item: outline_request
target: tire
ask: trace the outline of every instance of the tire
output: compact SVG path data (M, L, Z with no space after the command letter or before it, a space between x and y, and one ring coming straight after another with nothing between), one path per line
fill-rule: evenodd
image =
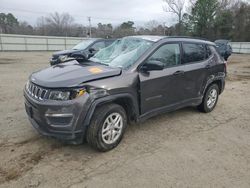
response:
M217 84L213 84L211 85L207 88L203 98L202 103L198 106L198 110L202 111L200 112L208 113L212 111L215 107L218 101L219 93L219 88ZM216 96L212 96L214 95L214 92L216 92ZM209 101L210 99L210 103Z
M87 132L86 138L89 145L95 149L96 149L103 152L108 151L114 148L119 144L122 139L124 133L127 126L127 117L124 108L117 104L109 104L98 107L94 113L88 129ZM119 118L121 120L118 122Z

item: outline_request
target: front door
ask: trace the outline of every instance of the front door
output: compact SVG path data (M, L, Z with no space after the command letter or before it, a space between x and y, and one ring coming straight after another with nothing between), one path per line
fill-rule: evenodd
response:
M141 111L141 115L157 109L176 104L182 101L184 93L183 78L184 80L184 65L181 65L180 44L178 43L168 43L161 46L146 60L145 64L148 62L159 61L164 64L164 69L162 70L149 71L145 72L141 70L139 74L140 82L140 89Z

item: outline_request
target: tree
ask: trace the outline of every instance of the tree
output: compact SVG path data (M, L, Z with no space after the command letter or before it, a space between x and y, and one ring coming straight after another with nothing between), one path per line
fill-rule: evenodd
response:
M1 32L6 33L12 33L13 31L13 27L15 27L19 25L19 23L17 19L14 15L10 13L6 14L4 13L0 13L0 28Z
M113 32L113 28L112 24L108 23L110 24L106 24L98 23L96 30L96 36L99 37L105 38L109 38L111 37Z
M126 21L128 22L124 22L118 27L114 30L114 36L116 37L120 37L132 35L135 35L136 32L135 31L136 28L134 26L134 22L132 21Z
M181 34L181 30L182 20L183 12L185 1L186 0L162 0L167 4L164 8L164 11L173 13L177 15L178 17L178 29L177 31L179 35Z
M232 38L233 20L233 15L231 11L232 10L222 10L220 11L219 11L217 15L216 15L214 27L215 37L217 38L230 39Z
M234 18L233 21L233 39L239 41L250 41L250 33L249 35L250 27L250 5L249 3L241 2L237 2L232 8L232 13Z
M150 30L152 31L152 30L160 25L156 20L152 20L148 21L146 24L145 22L145 27Z
M54 35L56 34L58 36L66 36L70 35L71 30L73 25L74 25L74 20L72 16L67 13L64 13L60 14L56 12L55 12L46 17L40 17L37 22L38 27L40 31L42 31L43 34Z
M191 14L189 18L191 26L193 30L193 34L196 36L211 38L212 30L213 32L212 27L213 29L216 14L219 7L219 4L217 0L197 0L191 10Z

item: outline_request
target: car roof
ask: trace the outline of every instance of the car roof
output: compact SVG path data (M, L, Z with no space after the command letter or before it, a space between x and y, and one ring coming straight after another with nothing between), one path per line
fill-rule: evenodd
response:
M163 36L149 35L138 35L134 36L128 36L131 37L137 38L150 41L155 42L157 42L162 39L166 37L167 36Z
M179 36L165 36L149 35L138 35L136 36L130 36L133 37L138 38L154 42L157 42L163 39L168 39L170 41L177 41L190 42L205 43L211 45L216 45L212 42L207 40L207 39L195 37Z
M85 38L81 41L88 40L92 40L94 43L94 41L105 40L105 41L108 40L114 40L116 39L111 39L97 38Z

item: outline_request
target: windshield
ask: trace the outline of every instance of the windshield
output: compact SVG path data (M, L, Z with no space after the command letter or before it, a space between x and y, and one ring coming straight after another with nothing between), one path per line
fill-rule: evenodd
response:
M98 62L109 66L116 67L127 68L134 64L139 57L154 43L152 42L147 40L134 37L126 37L124 38L116 40L111 46L110 46L101 50L95 54L92 58L90 58L91 61Z
M79 43L71 49L75 50L83 50L89 46L89 45L95 41L96 40L90 39L85 39L87 40L83 40L83 41Z

